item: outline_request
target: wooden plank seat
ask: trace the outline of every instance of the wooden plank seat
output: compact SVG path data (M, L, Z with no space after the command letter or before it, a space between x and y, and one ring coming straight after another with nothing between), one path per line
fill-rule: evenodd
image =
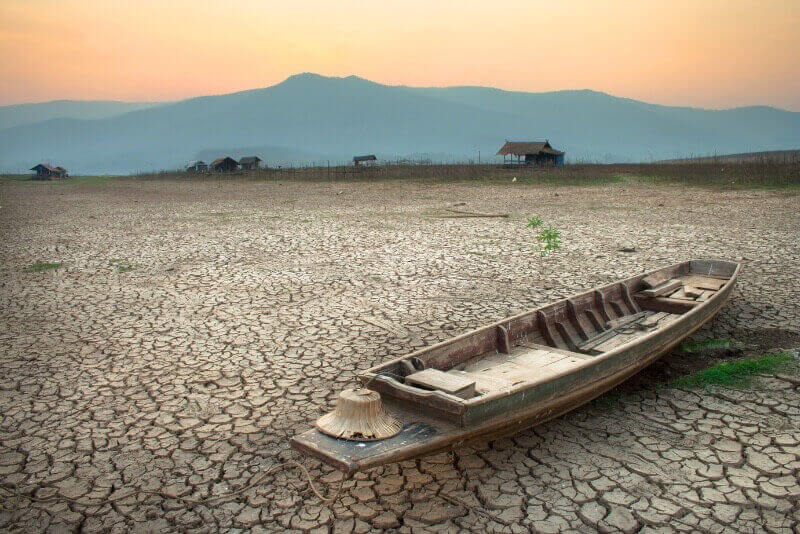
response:
M518 385L554 376L561 372L578 366L588 356L546 346L525 344L517 347L509 354L501 354L491 355L466 364L457 369L448 370L446 374L451 374L468 381L474 381L476 392L481 395L497 391L509 391Z
M645 288L635 295L637 302L644 308L655 311L660 311L672 313L684 313L694 307L696 303L705 302L724 286L728 279L715 276L693 273L666 280L656 277L641 280Z
M683 286L683 282L677 279L671 279L655 287L648 289L641 290L641 294L647 297L658 297L666 294L671 293Z
M437 390L466 399L474 397L476 392L475 385L475 380L464 376L450 374L437 369L430 368L413 373L405 377L405 381L407 384L432 390Z
M727 279L723 279L719 278L694 274L683 276L679 278L684 284L699 289L717 291L727 282Z

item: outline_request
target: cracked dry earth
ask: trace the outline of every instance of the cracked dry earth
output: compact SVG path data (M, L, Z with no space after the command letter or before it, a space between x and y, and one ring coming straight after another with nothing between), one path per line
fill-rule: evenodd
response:
M509 437L371 471L344 482L340 502L330 509L315 496L298 468L261 476L271 466L295 457L286 440L329 410L338 391L353 384L354 372L489 322L615 279L692 257L723 257L745 263L737 293L716 319L694 337L731 337L762 350L800 347L800 219L797 196L770 192L722 192L625 184L591 187L536 187L519 184L230 182L149 181L126 179L95 185L65 183L0 185L1 248L0 327L0 529L11 531L157 532L272 531L336 532L401 531L591 532L606 531L793 532L800 521L800 396L793 382L763 377L748 389L683 390L654 384L674 376L670 355L623 388L550 423ZM537 213L563 233L563 249L540 259L524 217ZM448 219L431 215L454 204L463 210L512 213L509 219ZM338 488L340 475L314 461L304 461L326 492ZM259 481L230 500L199 504L182 501L227 494ZM33 261L63 262L60 269L24 272ZM618 252L622 243L636 243L635 253Z

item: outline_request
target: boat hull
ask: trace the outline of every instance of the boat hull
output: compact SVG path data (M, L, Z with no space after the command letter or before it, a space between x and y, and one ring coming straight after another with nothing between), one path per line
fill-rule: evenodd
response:
M603 357L598 357L597 361L547 382L546 386L523 390L475 407L460 419L444 417L432 410L420 409L392 396L384 396L386 409L403 423L402 433L390 439L369 443L332 438L313 429L293 438L292 446L302 453L319 459L349 474L390 463L401 461L451 449L473 440L485 440L515 433L558 417L600 396L660 358L714 317L731 296L740 269L737 265L730 279L711 300L693 309L666 327L631 344Z

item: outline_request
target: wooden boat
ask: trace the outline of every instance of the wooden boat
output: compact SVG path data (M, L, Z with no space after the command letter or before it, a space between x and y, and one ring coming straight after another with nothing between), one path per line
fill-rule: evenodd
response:
M304 454L313 456L349 474L447 449L473 439L490 439L553 419L599 396L655 361L712 318L730 297L741 268L739 263L714 260L692 260L628 278L485 326L370 369L358 376L364 386L380 393L386 412L402 423L402 430L395 436L374 442L335 438L313 429L292 438L292 447Z

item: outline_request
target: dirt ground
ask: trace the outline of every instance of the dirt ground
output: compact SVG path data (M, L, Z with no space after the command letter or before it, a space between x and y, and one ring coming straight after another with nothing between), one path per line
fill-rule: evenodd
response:
M354 372L481 325L615 279L688 258L717 257L744 262L738 293L711 324L694 336L736 339L759 351L800 347L800 196L764 191L724 192L620 183L591 187L534 187L520 183L486 185L449 183L158 182L127 179L90 183L0 184L0 501L0 529L11 531L158 532L270 531L361 532L384 529L449 531L574 532L612 531L791 532L800 525L800 395L794 383L765 377L747 389L685 390L662 384L682 369L670 356L623 388L559 419L514 436L368 472L344 483L341 501L331 509L318 500L297 468L261 477L270 466L296 456L287 440L329 409L338 391L353 384ZM539 256L525 218L535 213L562 232L563 248L545 259ZM306 459L312 477L328 492L338 488L339 474ZM440 209L512 213L510 218L439 219ZM229 502L193 503L182 501L226 494L258 481ZM60 268L25 272L36 261L61 263ZM683 359L683 367L707 364ZM634 253L618 251L632 243Z

